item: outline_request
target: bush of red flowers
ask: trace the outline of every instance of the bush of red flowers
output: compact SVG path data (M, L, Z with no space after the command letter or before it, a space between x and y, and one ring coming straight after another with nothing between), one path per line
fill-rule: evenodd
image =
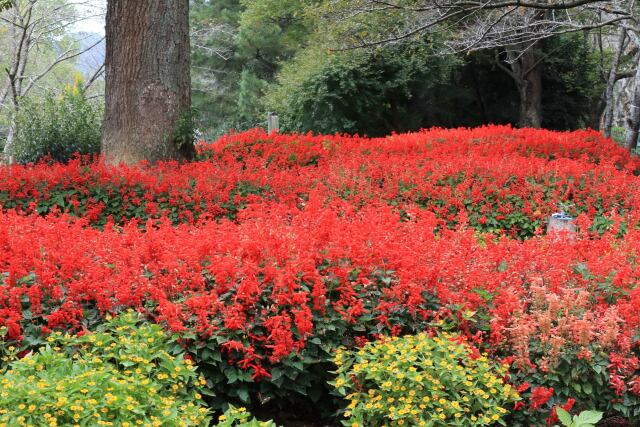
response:
M377 337L449 328L464 335L469 343L512 366L508 379L525 398L513 409L509 426L552 423L555 405L574 410L596 409L640 421L640 300L638 255L640 238L640 162L594 131L563 133L490 127L470 130L432 130L377 139L344 136L266 135L261 131L233 134L200 149L200 162L117 168L81 159L62 164L4 168L0 172L0 325L7 328L7 343L25 350L42 344L53 329L81 333L103 321L104 315L133 308L177 333L207 376L214 406L236 401L251 404L284 405L303 400L328 402L332 351L339 346L358 346ZM569 205L580 228L576 236L544 235L545 220L562 202Z

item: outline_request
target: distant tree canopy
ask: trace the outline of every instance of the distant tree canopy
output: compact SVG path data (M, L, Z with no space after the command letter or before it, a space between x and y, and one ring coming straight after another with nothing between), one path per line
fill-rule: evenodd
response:
M364 133L370 135L385 135L392 131L406 131L431 126L475 126L491 123L516 123L518 119L518 94L512 79L496 65L494 51L481 51L468 56L436 56L424 45L397 45L374 52L335 54L322 63L314 61L318 54L310 52L285 65L267 95L266 102L273 110L281 112L284 129L303 131ZM543 75L543 126L552 129L568 129L593 126L592 110L596 109L603 85L598 76L594 55L588 47L583 37L576 35L565 35L545 41L544 49L553 53L545 60L546 66Z
M191 6L192 46L193 105L201 114L202 125L216 133L226 132L231 127L238 129L261 125L266 116L265 106L262 100L269 84L273 83L277 74L283 63L291 59L297 51L306 45L313 28L312 23L305 14L305 10L312 2L308 0L222 0L214 2L203 0L193 0Z
M439 47L446 43L447 34L417 36L410 40L369 49L335 50L341 43L335 40L345 29L333 26L318 15L327 11L312 0L254 0L209 2L201 0L192 2L191 20L195 37L207 33L203 28L207 27L212 37L193 43L194 107L201 112L201 126L216 135L232 128L241 129L265 124L267 110L280 114L281 128L288 131L343 132L378 135L433 126L472 126L490 123L518 123L520 94L513 78L505 51L499 47L463 54L440 55ZM582 33L553 36L539 43L536 50L541 82L541 126L557 129L597 126L602 107L599 103L603 87L600 58L588 38ZM389 25L389 17L385 17L384 25Z

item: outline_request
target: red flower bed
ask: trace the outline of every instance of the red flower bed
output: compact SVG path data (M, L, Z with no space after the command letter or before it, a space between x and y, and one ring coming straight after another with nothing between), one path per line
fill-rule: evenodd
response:
M202 150L209 160L186 165L165 164L156 167L110 168L97 163L10 168L1 170L0 189L5 212L0 215L0 324L8 327L8 338L36 346L51 329L82 331L106 313L133 307L186 336L195 353L238 381L267 380L277 383L281 366L309 363L311 349L360 343L384 333L408 333L432 327L441 320L496 356L512 363L513 382L530 381L533 392L526 410L536 411L577 398L577 405L594 406L606 399L608 410L640 410L638 339L640 333L639 196L638 161L593 132L557 133L496 127L473 130L436 130L381 139L282 135L269 137L257 131L227 137ZM582 231L574 238L537 236L558 201L573 201ZM593 368L605 381L598 390L586 370ZM477 232L505 230L502 236ZM61 193L64 199L42 207ZM110 221L102 212L117 212Z
M88 219L92 224L103 225L108 222L124 223L129 220L168 217L175 223L189 223L223 217L232 218L247 204L260 200L301 207L312 193L326 202L336 198L347 200L355 209L372 202L383 202L409 210L416 206L435 212L440 227L468 224L482 231L503 231L521 238L532 237L561 200L573 204L572 213L586 213L601 228L609 224L608 218L614 213L623 214L636 210L638 205L637 181L631 172L640 170L640 161L630 158L627 152L594 132L557 133L537 130L513 130L507 127L488 127L472 130L434 130L380 139L301 135L268 136L258 130L229 136L201 148L202 155L210 160L186 165L164 164L156 167L112 168L99 163L85 164L79 160L64 165L3 168L0 172L0 206L23 213L65 212Z

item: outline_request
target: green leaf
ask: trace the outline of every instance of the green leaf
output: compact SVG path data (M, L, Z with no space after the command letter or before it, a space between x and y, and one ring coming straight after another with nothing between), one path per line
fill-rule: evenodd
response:
M317 386L308 389L308 394L312 401L315 403L319 402L322 397L323 397L324 391L323 389Z
M577 419L578 423L577 422L578 425L587 424L595 424L601 420L603 415L603 413L602 412L594 411L582 411L584 412L580 413Z
M572 422L572 420L571 416L567 411L562 408L558 407L556 407L556 413L559 419L565 427L571 426Z
M232 384L236 382L238 378L237 375L237 373L235 369L230 369L225 372L225 376L226 374L228 384Z
M249 403L250 401L249 397L249 393L247 389L243 387L237 390L238 397L245 403Z
M282 377L284 373L284 371L283 369L278 367L274 367L271 372L271 379L272 381L276 381Z

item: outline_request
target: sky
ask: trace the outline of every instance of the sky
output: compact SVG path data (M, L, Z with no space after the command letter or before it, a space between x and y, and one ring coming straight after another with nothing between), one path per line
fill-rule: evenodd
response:
M97 33L103 35L105 34L105 18L104 16L106 8L106 0L75 0L74 3L77 3L76 7L81 15L85 15L90 17L79 22L74 26L74 30L78 32L84 32Z

